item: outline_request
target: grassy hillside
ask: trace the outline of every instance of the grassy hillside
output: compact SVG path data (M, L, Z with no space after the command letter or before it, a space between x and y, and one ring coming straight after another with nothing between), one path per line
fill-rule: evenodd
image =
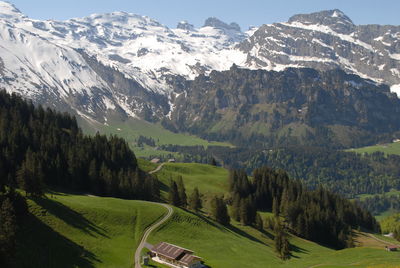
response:
M29 223L20 238L21 256L18 256L18 267L116 267L133 267L134 253L145 228L161 217L165 213L165 209L157 205L139 201L132 201L113 198L104 198L78 195L58 194L52 197L48 194L48 199L36 200L29 200L28 204L33 216L28 219Z
M386 154L395 154L400 155L400 142L394 142L396 143L391 143L379 145L370 146L366 147L351 149L347 151L353 152L362 153L369 153L378 152L376 151L382 152Z
M29 208L33 215L19 239L20 246L19 267L132 267L134 252L145 228L160 218L165 212L164 208L147 202L79 195L63 194L47 195L47 199L28 200ZM288 267L381 267L391 267L398 263L400 253L386 252L383 248L385 244L364 233L357 233L356 241L358 248L337 251L294 236L289 237L293 248L291 260L281 261L274 252L274 233L270 231L260 232L249 226L243 226L235 222L228 229L202 215L196 215L189 211L176 208L172 218L150 235L149 242L153 244L164 241L176 244L193 250L205 260L206 264L213 268ZM167 163L157 175L161 181L166 183L170 177L183 176L188 193L197 185L205 195L226 192L228 172L222 168L207 165L195 164ZM151 170L158 166L143 160L139 160L140 166L146 170ZM152 262L153 267L165 268ZM389 238L379 236L378 238L387 241ZM262 213L263 216L270 216L270 213Z
M29 220L29 227L22 232L19 246L21 254L18 258L20 267L132 267L134 251L145 228L158 219L165 213L165 208L146 202L78 195L58 194L42 200L29 200L29 208L33 215ZM391 253L384 251L382 246L374 245L379 248L359 248L336 251L308 241L293 236L289 239L293 245L293 257L288 261L284 262L277 258L273 248L273 232L260 232L252 228L234 223L232 227L226 228L204 217L176 208L173 217L150 236L149 242L154 243L165 241L173 243L192 249L205 260L208 265L214 268L279 267L311 267L317 265L321 267L354 267L354 263L361 267L382 264L397 264L400 257L400 253Z
M163 183L162 194L165 198L168 190L170 179L175 179L179 176L182 176L188 196L192 192L195 187L198 187L201 193L207 196L218 193L225 193L228 189L228 171L223 168L210 165L193 163L166 163L160 171L155 174L162 183ZM151 165L147 164L143 159L139 164L148 170Z
M170 154L174 155L174 153L158 150L148 146L142 147L137 147L135 141L140 135L154 139L158 145L169 144L174 144L184 146L189 146L196 145L207 146L211 145L218 146L231 146L231 144L219 142L210 142L192 135L172 132L163 128L160 124L155 124L142 120L132 118L122 122L120 119L114 119L110 118L107 125L106 125L93 122L89 123L83 120L79 120L79 125L86 133L93 134L98 131L102 134L114 134L126 139L129 144L137 156L147 157L151 155L159 155L161 154L166 155Z
M252 228L235 223L233 227L228 229L205 218L180 209L175 209L175 216L150 237L150 242L155 243L162 241L173 243L192 249L206 260L206 264L213 267L310 267L317 265L323 267L332 267L337 264L341 267L353 267L349 264L359 263L363 267L385 263L394 265L400 256L398 253L390 254L383 250L385 244L380 243L364 233L357 233L356 243L360 248L336 251L294 236L290 239L294 247L293 256L289 261L284 262L277 258L274 252L273 232L262 233ZM170 178L182 176L188 193L196 186L206 195L217 193L225 193L228 188L228 171L223 168L200 164L168 163L156 174L163 183L168 184ZM158 166L141 159L140 164L144 169L151 170ZM272 216L267 211L263 216Z
M290 241L293 246L293 250L291 259L287 261L282 261L276 257L273 244L273 233L269 232L262 233L250 227L242 226L235 223L233 227L226 228L207 219L179 209L175 209L174 217L150 236L150 242L154 244L163 241L174 243L187 248L194 250L196 254L202 257L210 267L223 268L272 267L373 267L376 265L386 265L385 267L397 264L400 257L400 253L391 253L384 250L382 245L374 244L370 247L362 247L337 251L322 246L312 242L307 241L297 237L291 236ZM369 239L364 238L364 243Z

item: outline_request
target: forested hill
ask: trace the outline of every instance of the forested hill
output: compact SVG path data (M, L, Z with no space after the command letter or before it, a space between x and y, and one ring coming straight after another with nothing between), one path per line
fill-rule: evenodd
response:
M14 259L17 248L17 242L18 230L26 225L26 219L29 215L25 199L16 191L18 187L34 198L41 197L45 192L52 188L83 193L91 193L96 195L120 197L124 198L153 200L159 198L159 187L157 179L150 176L139 168L134 154L124 140L113 136L109 137L98 135L93 137L84 135L78 127L75 118L67 114L62 114L49 109L44 110L41 106L35 107L18 96L0 92L0 267L15 267Z
M304 238L337 248L354 247L354 242L352 229L363 228L376 232L379 231L379 225L371 214L366 210L354 203L321 187L313 191L308 190L297 180L292 180L284 170L275 170L267 167L263 167L254 170L253 175L253 179L249 180L246 173L242 170L232 171L229 176L230 188L232 196L231 204L232 204L231 214L234 219L245 224L250 224L256 222L256 210L271 211L276 215L284 218L286 226L291 232Z
M389 86L379 85L355 75L351 75L339 70L318 71L313 69L299 69L289 68L281 72L242 69L232 65L231 70L219 72L214 71L208 76L200 75L194 80L183 83L182 88L186 93L179 96L170 121L165 120L163 125L173 130L186 131L213 140L228 140L238 145L247 146L254 143L259 147L284 146L291 144L298 144L337 148L350 147L358 147L364 144L373 144L392 137L400 128L400 124L397 115L400 111L400 101L395 94L390 93Z
M34 107L32 103L28 103L15 95L11 96L4 92L0 92L0 190L4 191L5 186L22 188L30 195L41 195L47 187L53 187L105 196L111 196L135 199L158 199L158 182L139 169L135 155L124 140L114 136L108 137L100 135L90 136L83 135L77 124L75 118L67 114L62 114L49 109L45 110L41 107Z

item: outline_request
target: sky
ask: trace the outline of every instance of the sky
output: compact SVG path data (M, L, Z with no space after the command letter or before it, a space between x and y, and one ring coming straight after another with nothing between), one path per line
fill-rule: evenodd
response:
M385 24L400 25L400 0L394 0L279 0L154 0L39 0L8 0L30 18L45 20L49 19L62 20L77 17L83 17L95 13L103 13L117 11L123 11L148 16L171 28L175 28L179 21L186 20L197 27L203 26L205 20L209 17L216 17L226 22L237 22L245 31L251 26L287 21L293 14L307 13L336 8L341 10L352 19L355 24Z

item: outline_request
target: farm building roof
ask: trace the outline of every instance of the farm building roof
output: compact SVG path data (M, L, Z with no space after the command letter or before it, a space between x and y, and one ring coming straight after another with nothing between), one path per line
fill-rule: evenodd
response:
M165 242L161 242L153 247L151 251L158 254L162 255L168 258L173 259L183 264L188 265L194 261L200 261L201 259L200 257L193 255L194 252L190 250L171 244Z
M170 244L165 242L162 242L153 247L152 251L159 254L163 255L170 258L175 259L181 255L183 253L193 253L193 251L188 250L175 245Z

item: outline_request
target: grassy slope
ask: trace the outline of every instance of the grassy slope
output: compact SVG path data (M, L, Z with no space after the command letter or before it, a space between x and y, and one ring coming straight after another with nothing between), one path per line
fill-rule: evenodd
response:
M145 228L165 213L164 208L146 202L85 196L61 194L43 201L29 200L30 211L35 215L30 221L30 228L22 235L23 241L22 247L23 257L20 255L21 267L132 267L134 250ZM365 236L360 236L360 240L366 247L336 251L297 237L292 236L290 240L293 246L293 257L288 261L284 262L277 258L273 248L273 232L260 232L250 227L234 223L232 227L226 228L204 217L176 208L174 216L150 236L149 242L154 243L165 241L192 249L213 268L280 267L366 267L382 264L388 265L398 263L400 253L390 253L383 250L383 246ZM166 179L171 175L182 175L189 191L196 185L205 193L217 193L226 191L227 171L217 167L195 164L175 164L166 164L163 174L158 174L161 180ZM140 159L140 165L147 170L153 169L156 165ZM42 256L51 256L46 259Z
M29 223L30 228L23 233L23 244L21 244L23 255L19 257L21 267L132 267L134 251L144 229L165 213L164 209L155 205L139 201L133 201L117 199L74 195L60 195L40 201L29 200L29 206L31 211L35 216ZM309 267L315 265L342 265L347 268L349 264L360 263L362 268L372 264L390 264L398 262L400 253L389 253L380 248L360 248L336 251L296 237L291 237L291 242L294 246L293 257L288 261L284 262L277 258L273 248L273 233L269 232L262 233L250 227L242 226L236 223L231 228L226 228L204 217L176 208L174 216L150 236L149 242L154 243L165 241L173 243L192 249L205 260L207 264L214 268L279 267Z
M74 195L64 195L60 194L43 200L29 200L29 208L34 216L29 219L29 229L25 229L21 245L23 256L19 256L20 263L18 267L132 267L134 253L145 228L165 213L165 209L160 206L139 201L133 201L117 199ZM46 258L42 256L51 256Z
M195 250L195 253L203 257L208 265L219 268L230 267L308 267L316 265L322 265L319 267L332 267L337 264L343 267L351 267L350 264L359 263L363 267L384 263L389 264L395 264L400 256L398 253L388 253L383 250L383 245L368 237L360 235L359 240L359 246L378 247L376 248L359 248L336 251L302 239L294 236L291 237L291 242L294 246L293 257L288 262L283 262L276 257L273 248L273 233L269 232L262 233L252 228L235 223L233 227L228 229L215 223L204 217L179 209L175 209L175 216L150 237L150 242L154 243L165 241L177 244ZM228 187L227 182L228 173L225 169L208 165L196 164L167 163L157 175L162 182L167 183L170 177L182 176L188 192L196 186L205 194L222 193L226 192ZM140 164L144 169L152 170L157 166L141 159ZM267 212L262 216L269 216L272 214Z
M166 192L168 189L170 178L171 178L176 180L178 176L182 176L186 189L188 197L195 187L199 188L200 193L205 195L206 197L212 194L228 192L228 184L227 180L228 176L228 171L223 168L204 164L188 163L166 163L160 171L156 174L158 178L164 185L162 189L162 195L166 198ZM140 165L144 165L141 160Z
M400 253L390 253L383 250L383 247L373 248L369 248L365 247L336 251L302 239L297 237L292 236L290 239L294 249L292 258L287 261L282 261L276 257L273 246L273 233L267 232L262 233L250 227L242 226L236 223L230 228L226 228L215 223L203 217L199 217L189 212L179 209L175 209L175 216L151 235L150 242L154 244L161 241L165 241L176 244L194 250L197 255L202 256L208 266L219 268L227 268L278 267L370 267L371 265L390 264L397 264L400 257Z
M206 146L214 145L217 146L231 146L231 144L219 142L210 142L192 135L178 133L174 133L165 129L160 124L154 124L138 119L128 119L124 122L117 119L115 120L109 120L109 125L105 125L97 123L90 124L84 121L80 120L79 123L83 130L87 133L93 134L98 131L103 134L115 134L127 140L129 144L135 151L135 155L146 157L151 155L170 154L170 152L160 151L150 147L146 147L142 148L136 147L135 139L139 137L140 135L153 138L158 145L169 144L173 144L185 146L199 145Z
M366 147L351 149L347 151L353 152L362 153L372 153L378 151L383 152L386 154L395 154L400 155L400 142L394 142L396 143L391 143L380 145L368 146Z

